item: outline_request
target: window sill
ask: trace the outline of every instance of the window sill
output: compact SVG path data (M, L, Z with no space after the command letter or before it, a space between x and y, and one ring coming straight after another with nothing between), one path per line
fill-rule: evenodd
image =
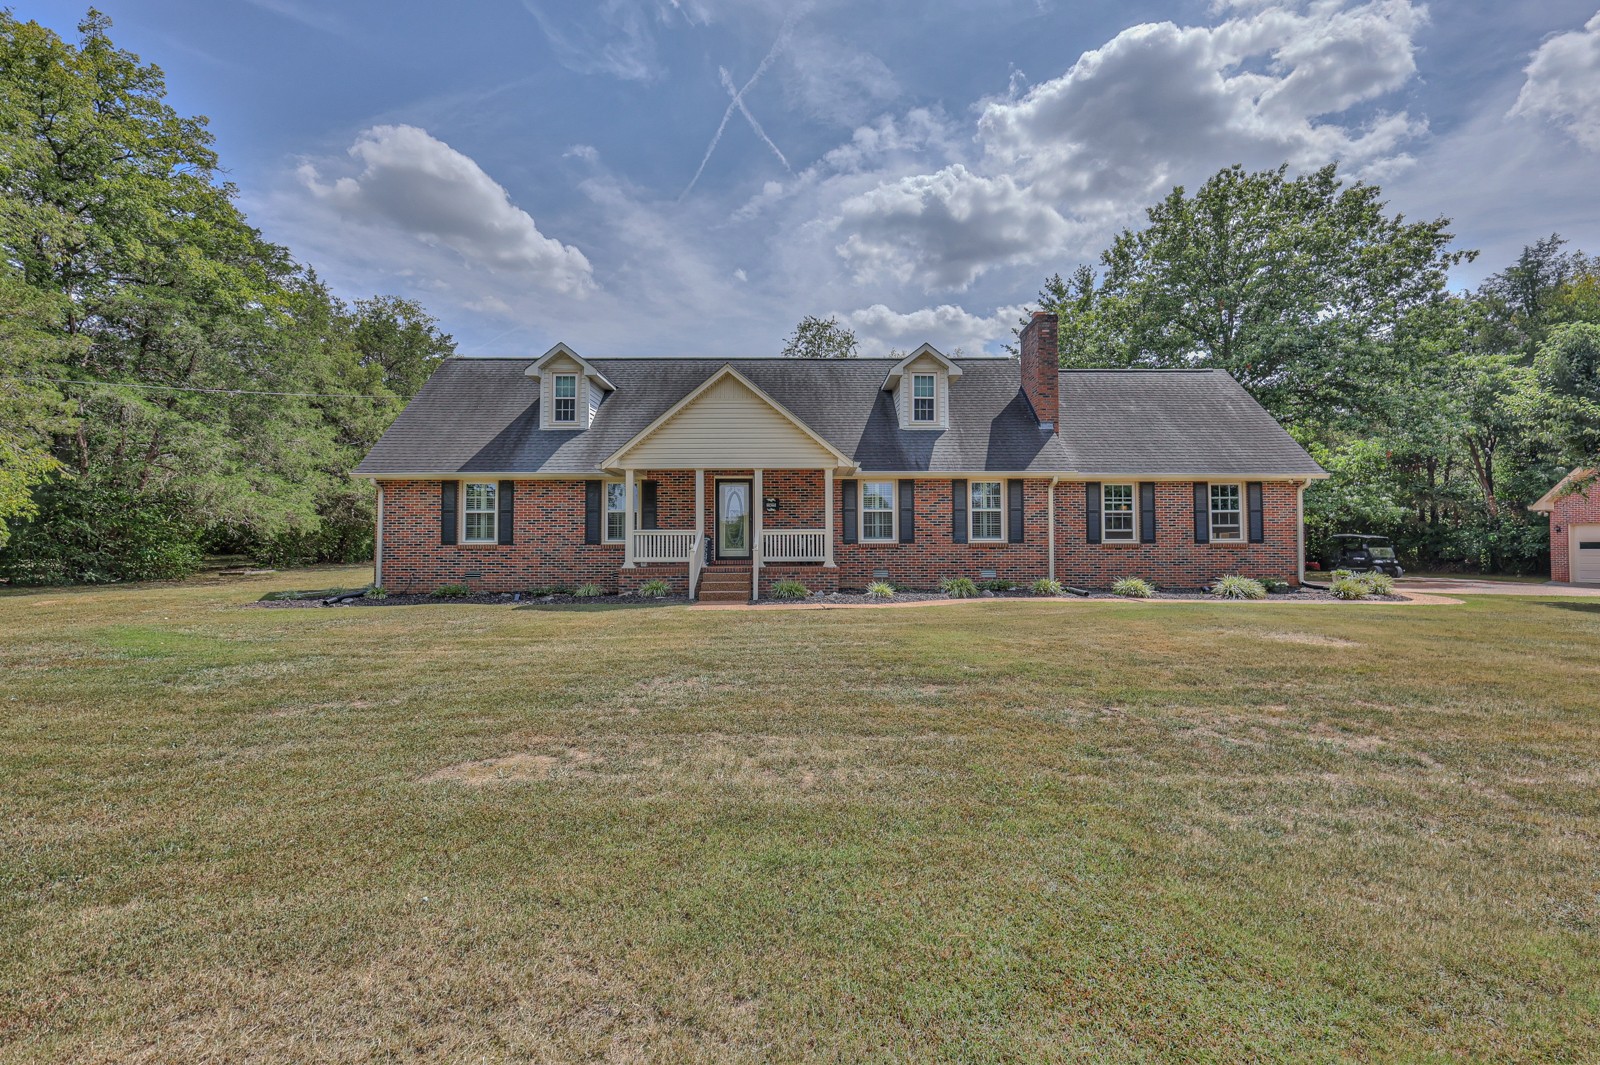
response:
M981 547L1003 547L1012 546L1009 541L1002 539L992 540L988 539L980 540L969 538L968 546Z
M461 541L456 546L468 548L489 548L501 546L496 539L488 541Z
M1209 542L1211 546L1228 547L1236 547L1241 548L1251 546L1247 540L1216 540L1214 539Z
M1098 546L1117 548L1137 548L1143 546L1155 546L1153 545L1145 545L1138 541L1129 541L1121 540L1113 541L1103 540Z

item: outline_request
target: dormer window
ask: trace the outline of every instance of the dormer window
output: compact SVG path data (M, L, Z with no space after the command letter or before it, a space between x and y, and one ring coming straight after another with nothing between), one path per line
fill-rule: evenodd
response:
M923 344L888 370L882 388L891 395L899 427L907 430L940 431L948 428L953 383L962 376L961 366L928 344Z
M912 422L919 424L933 424L937 422L936 400L937 382L937 375L933 373L914 373L912 377L913 388L912 393Z
M558 424L577 424L577 388L578 374L555 374L553 381L553 404L552 421Z
M558 344L527 368L526 375L539 381L540 428L549 430L582 431L592 426L607 395L614 391L614 387L593 363L584 360L564 344Z

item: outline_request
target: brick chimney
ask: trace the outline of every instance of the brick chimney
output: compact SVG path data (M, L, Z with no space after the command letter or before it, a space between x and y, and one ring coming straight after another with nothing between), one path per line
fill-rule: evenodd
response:
M1059 356L1057 334L1058 320L1056 314L1046 311L1035 311L1020 335L1021 386L1032 406L1041 427L1053 433L1058 432L1059 410Z

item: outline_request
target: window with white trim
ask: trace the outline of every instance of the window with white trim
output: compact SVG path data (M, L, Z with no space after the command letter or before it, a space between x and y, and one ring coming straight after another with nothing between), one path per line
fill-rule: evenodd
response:
M462 540L467 543L494 543L497 539L497 484L493 482L469 482L464 485L463 527Z
M1135 493L1133 484L1104 484L1102 488L1103 540L1107 542L1134 542L1137 537L1137 523L1135 507Z
M912 377L912 401L911 422L919 424L931 424L937 420L936 399L937 379L935 374L927 373L914 373Z
M1241 487L1237 484L1214 484L1209 485L1210 503L1210 538L1214 541L1243 541L1243 528L1241 518Z
M553 380L553 399L552 422L562 424L575 424L577 420L577 374L555 374Z
M970 485L969 525L970 541L999 541L1003 539L1003 483L999 481L973 481Z
M605 542L618 543L624 540L627 526L626 501L626 484L621 481L606 482L605 515Z
M861 541L889 542L895 540L895 482L861 482Z

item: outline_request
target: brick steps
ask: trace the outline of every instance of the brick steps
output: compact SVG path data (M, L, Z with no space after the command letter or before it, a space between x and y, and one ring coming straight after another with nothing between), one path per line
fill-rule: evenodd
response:
M745 603L749 601L752 577L750 564L737 564L719 563L705 569L701 575L697 601L709 603Z

